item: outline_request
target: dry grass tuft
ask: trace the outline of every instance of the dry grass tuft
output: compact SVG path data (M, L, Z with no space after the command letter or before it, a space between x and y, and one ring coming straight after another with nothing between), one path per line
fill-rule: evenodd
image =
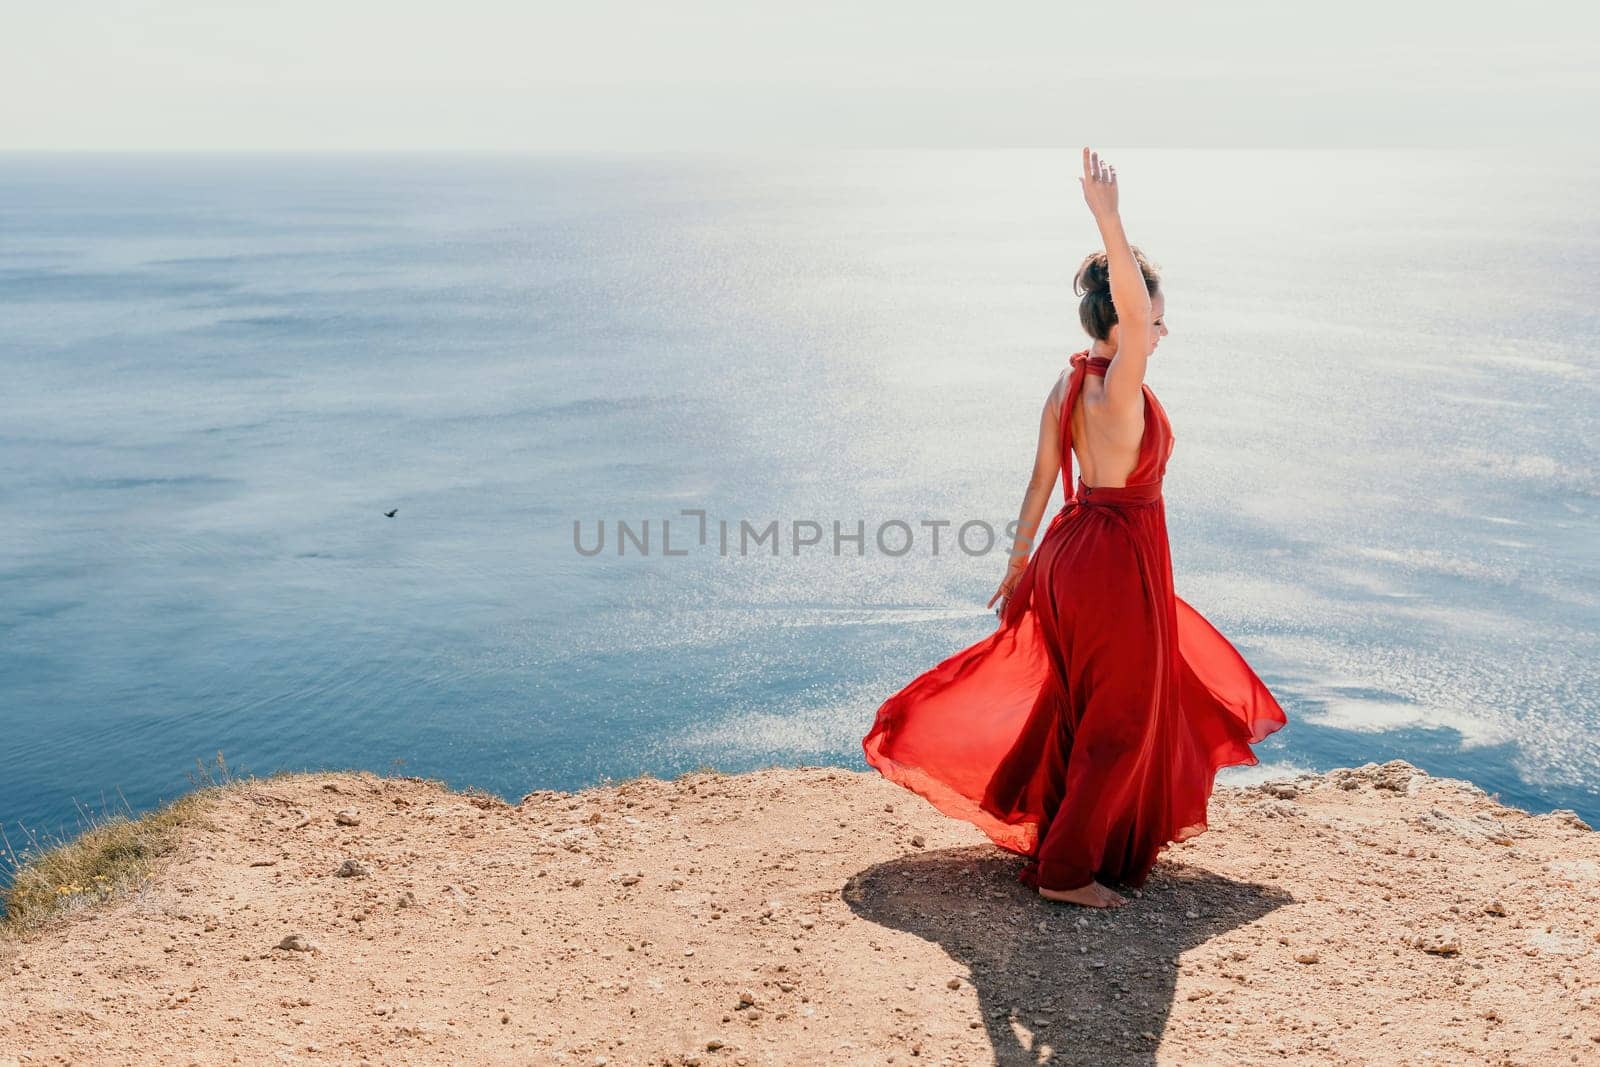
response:
M212 763L197 762L197 771L188 775L197 790L146 814L135 816L123 800L127 813L96 813L80 808L81 832L67 840L43 839L25 830L26 843L20 851L13 848L8 837L0 837L0 872L9 867L8 884L0 896L5 911L0 917L0 939L9 939L36 930L55 917L89 907L138 886L159 858L174 849L180 829L196 822L212 793L250 780L229 769L220 751Z
M260 777L228 765L220 751L211 762L196 760L196 769L187 775L194 790L150 812L137 816L123 797L121 812L97 813L79 807L79 832L69 838L48 839L25 830L22 848L14 848L0 827L0 946L41 929L53 920L85 909L141 886L160 858L176 849L182 829L204 825L203 814L221 791L251 788L276 781L330 772L280 771ZM464 791L479 808L509 807L502 797L470 787ZM390 779L428 785L447 793L453 791L442 781L398 774L402 761L396 761ZM367 772L339 772L361 778Z

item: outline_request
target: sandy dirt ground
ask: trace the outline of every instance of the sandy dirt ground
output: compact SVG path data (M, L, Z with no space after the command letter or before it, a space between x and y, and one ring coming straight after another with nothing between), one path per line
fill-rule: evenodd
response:
M1116 912L1047 903L1015 881L1021 861L877 775L811 767L630 782L575 793L535 792L514 806L411 779L328 773L263 780L224 790L140 891L75 913L0 951L0 1064L943 1064L1600 1064L1600 836L1568 812L1535 816L1500 805L1466 782L1432 778L1398 761L1215 791L1209 832L1168 850L1142 893Z

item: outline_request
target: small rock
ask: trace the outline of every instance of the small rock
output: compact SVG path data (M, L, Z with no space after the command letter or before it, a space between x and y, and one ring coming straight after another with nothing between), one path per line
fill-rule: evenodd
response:
M1318 952L1314 951L1307 951L1296 954L1295 959L1297 963L1306 964L1314 964L1319 962Z
M1585 831L1593 829L1573 809L1556 809L1548 813L1548 817L1571 827Z
M1413 776L1426 775L1426 772L1403 760L1392 760L1371 771L1372 784L1375 788L1399 792L1407 791Z
M360 825L360 819L358 810L353 808L342 809L335 814L335 822L339 825L352 827Z
M921 848L925 847L925 838L919 834L913 836L911 839L911 845L916 848Z
M335 872L335 877L348 878L358 878L370 876L370 870L358 860L351 858L346 858Z
M947 983L947 988L953 990L957 990L961 988L961 982L959 978L950 978Z
M315 944L299 934L292 934L283 938L275 947L283 950L301 952L308 952L314 950Z
M1456 955L1460 949L1459 940L1453 929L1446 927L1424 938L1419 938L1419 946L1425 952L1437 955Z
M1493 900L1484 905L1483 910L1485 914L1503 917L1508 913L1503 903L1498 900Z

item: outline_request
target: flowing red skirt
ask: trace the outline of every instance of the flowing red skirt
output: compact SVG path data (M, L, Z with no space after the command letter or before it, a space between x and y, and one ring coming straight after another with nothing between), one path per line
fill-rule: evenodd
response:
M883 703L863 744L866 761L889 779L925 797L945 814L973 823L1001 847L1032 858L1018 876L1029 886L1068 890L1098 880L1142 887L1161 850L1207 829L1207 807L1219 767L1259 762L1250 747L1287 723L1278 702L1230 642L1175 592L1160 483L1091 489L1078 480L1078 493L1054 517L1023 573L996 632L939 663Z

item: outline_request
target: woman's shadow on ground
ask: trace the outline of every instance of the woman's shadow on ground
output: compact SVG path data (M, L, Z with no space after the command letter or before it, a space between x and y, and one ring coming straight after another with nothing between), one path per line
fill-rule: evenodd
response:
M879 925L912 933L941 946L953 959L967 967L982 1010L981 1018L999 1065L1028 1064L1153 1065L1176 985L1178 956L1228 930L1254 921L1293 899L1274 887L1227 880L1164 858L1136 898L1120 909L1093 909L1047 902L1016 879L1021 860L986 845L911 856L874 866L852 877L843 889L844 900L858 915Z

